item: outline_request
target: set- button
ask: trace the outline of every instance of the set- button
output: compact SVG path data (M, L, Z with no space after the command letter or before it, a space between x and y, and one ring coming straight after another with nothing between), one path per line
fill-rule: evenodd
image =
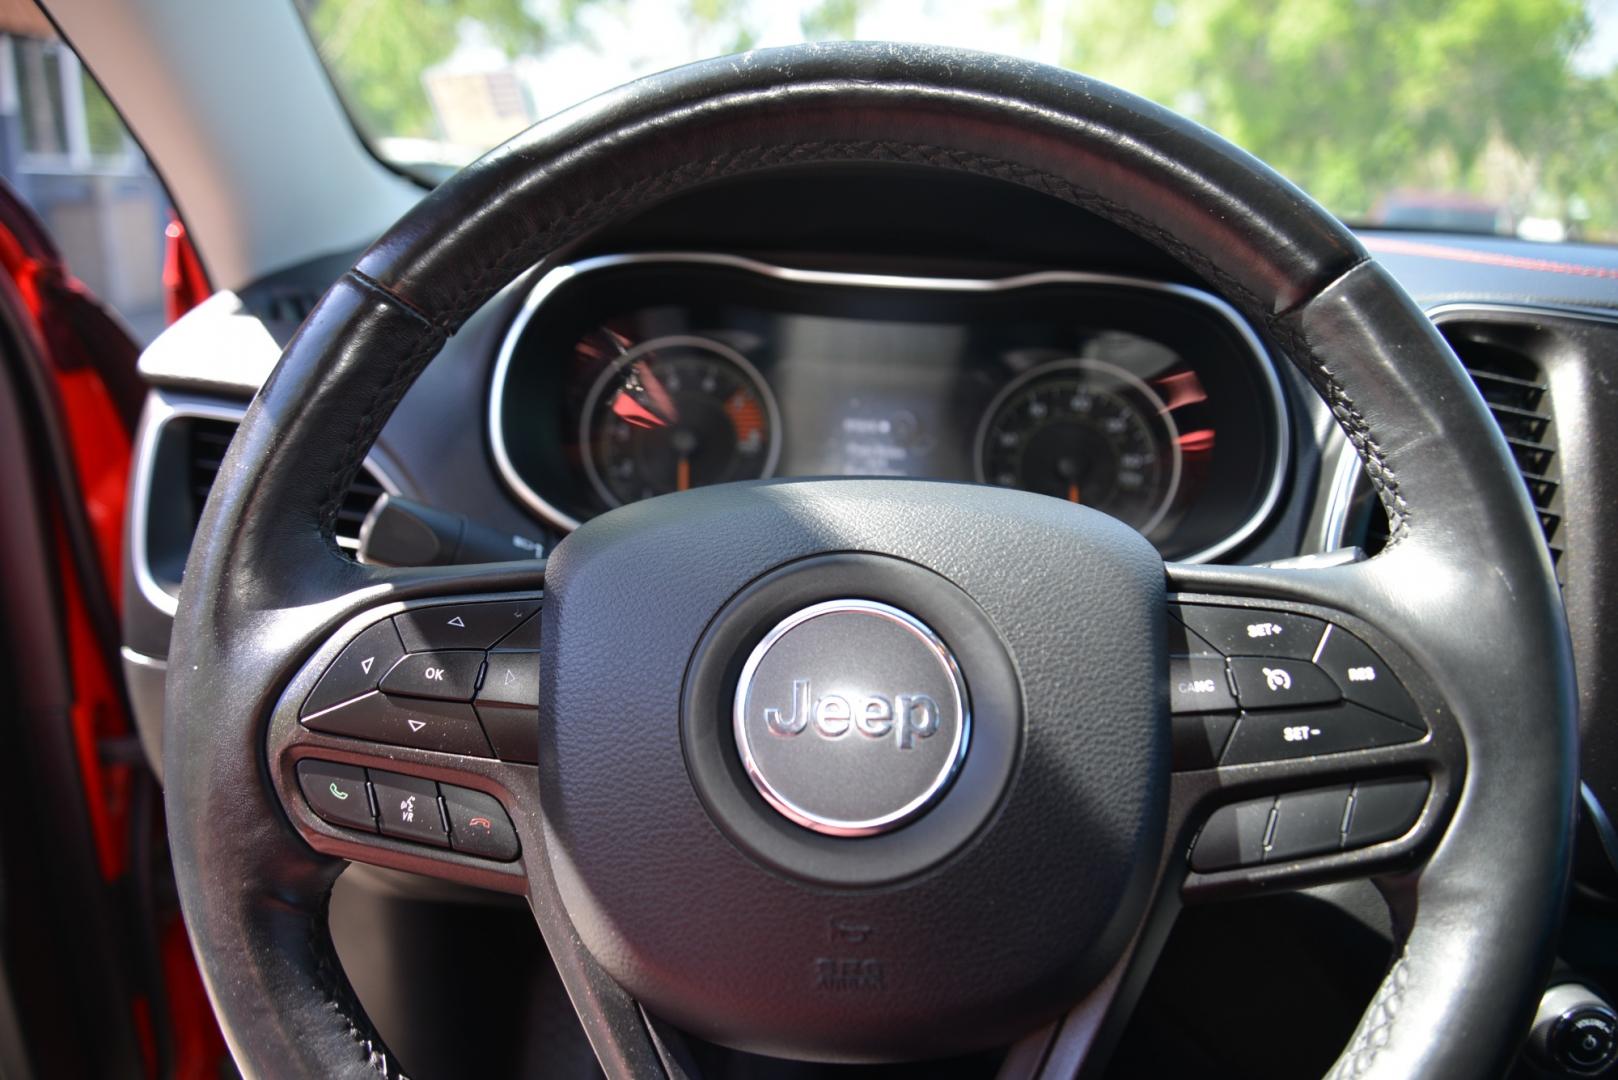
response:
M537 763L540 618L539 599L424 605L366 627L331 663L303 704L299 717L306 727L326 733L447 753Z
M1174 721L1174 760L1176 769L1189 770L1283 760L1420 740L1426 729L1410 695L1372 649L1341 627L1310 616L1262 609L1182 604L1171 606L1168 627L1170 703Z
M413 776L315 759L302 759L296 768L299 785L314 814L334 825L501 861L513 861L519 853L520 846L508 814L498 800L488 793Z

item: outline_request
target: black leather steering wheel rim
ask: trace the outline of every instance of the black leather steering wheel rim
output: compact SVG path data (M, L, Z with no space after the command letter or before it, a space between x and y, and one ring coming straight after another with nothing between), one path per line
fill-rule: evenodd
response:
M1387 550L1363 564L1304 572L1170 567L1179 589L1322 602L1386 631L1431 677L1465 746L1465 776L1447 829L1419 868L1393 884L1406 920L1402 952L1333 1075L1470 1076L1500 1072L1527 1028L1565 896L1576 773L1572 654L1547 554L1504 442L1463 371L1424 315L1335 219L1261 164L1193 124L1123 92L1055 68L976 54L910 45L801 46L696 64L629 85L542 123L443 184L369 250L312 311L240 426L195 537L170 655L165 750L166 801L177 880L192 942L233 1054L247 1075L355 1075L396 1069L358 1006L333 953L323 911L340 862L314 853L290 826L267 775L264 726L290 674L317 638L369 604L459 589L512 588L534 570L379 571L350 562L333 543L338 501L394 405L449 335L503 285L586 232L693 186L768 169L815 163L900 163L956 170L1023 185L1085 208L1154 242L1205 277L1288 354L1319 390L1363 458L1393 527ZM609 1074L658 1071L655 1039L603 1030L637 1024L641 1017L588 960L557 958ZM555 891L530 893L543 927Z

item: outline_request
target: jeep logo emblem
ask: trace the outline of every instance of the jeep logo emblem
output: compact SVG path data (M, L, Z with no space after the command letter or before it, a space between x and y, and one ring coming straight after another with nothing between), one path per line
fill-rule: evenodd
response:
M892 606L874 601L847 599L816 604L794 613L765 635L749 655L738 678L733 714L735 742L745 771L764 800L789 820L815 831L838 836L865 836L893 829L925 811L944 793L966 754L970 733L968 688L946 643L917 618Z
M900 750L911 749L917 739L930 737L938 731L940 717L938 704L927 694L901 694L892 700L881 695L872 695L853 701L836 693L812 700L809 679L793 680L792 714L784 717L779 708L765 708L763 713L765 726L777 736L792 737L812 728L825 738L838 739L854 731L874 739L884 739L892 732Z

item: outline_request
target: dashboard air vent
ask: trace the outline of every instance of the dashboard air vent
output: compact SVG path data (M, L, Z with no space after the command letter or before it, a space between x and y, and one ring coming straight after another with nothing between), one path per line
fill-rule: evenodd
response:
M187 468L193 531L199 521L206 499L219 471L225 452L237 426L233 421L210 418L191 418L187 424L189 438ZM377 478L368 468L363 467L343 497L336 524L337 542L348 551L358 550L360 525L385 490Z
M1446 322L1440 328L1482 394L1511 449L1535 507L1552 556L1560 576L1563 551L1561 480L1553 418L1543 369L1531 356L1496 338L1492 323Z

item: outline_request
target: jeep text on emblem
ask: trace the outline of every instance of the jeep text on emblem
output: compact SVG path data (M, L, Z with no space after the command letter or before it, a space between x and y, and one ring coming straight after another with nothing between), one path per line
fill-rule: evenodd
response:
M814 729L825 738L839 738L854 730L873 738L885 738L891 731L897 733L896 744L901 749L912 748L915 739L931 737L939 727L938 704L926 694L900 694L892 701L878 694L854 702L836 693L811 701L809 680L793 680L793 714L783 717L780 709L771 707L764 710L765 725L775 734L788 737L802 734L813 723Z
M967 689L956 661L943 641L918 619L892 606L874 601L850 599L819 603L792 614L767 634L749 655L739 677L733 709L734 735L744 767L762 797L785 817L809 829L837 836L861 836L892 830L927 809L948 786L968 750L970 713Z

